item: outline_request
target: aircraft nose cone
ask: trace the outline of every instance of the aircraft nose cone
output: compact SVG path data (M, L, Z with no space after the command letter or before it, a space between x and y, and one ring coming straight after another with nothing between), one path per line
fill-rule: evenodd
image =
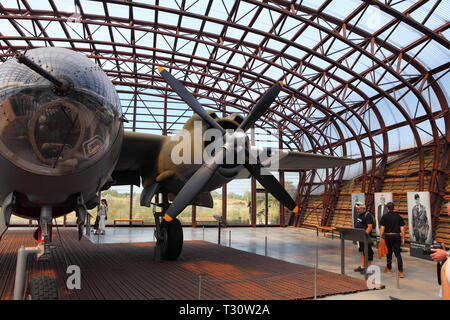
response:
M86 92L72 94L68 96L59 97L53 94L49 88L45 90L39 87L15 89L4 100L0 100L0 113L4 113L0 120L0 154L21 168L34 173L46 175L61 175L77 173L91 166L102 158L112 145L117 132L118 118L107 106L102 99Z
M120 100L114 86L102 70L86 57L70 50L59 48L38 48L27 51L28 64L22 63L12 58L0 65L0 155L21 169L40 175L56 176L78 173L91 167L100 160L112 147L122 127L120 121ZM63 84L58 86L50 78L58 79Z

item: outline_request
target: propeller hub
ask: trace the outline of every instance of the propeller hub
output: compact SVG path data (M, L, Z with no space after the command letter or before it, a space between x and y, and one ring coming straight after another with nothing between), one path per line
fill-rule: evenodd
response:
M238 129L234 131L228 130L224 137L224 147L225 151L223 167L229 168L233 168L242 165L246 163L246 151L249 147L249 140L247 136L244 131Z

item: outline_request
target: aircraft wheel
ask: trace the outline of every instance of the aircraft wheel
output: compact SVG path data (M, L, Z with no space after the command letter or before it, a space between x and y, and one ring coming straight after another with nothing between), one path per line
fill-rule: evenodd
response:
M162 221L161 226L161 255L163 259L170 260L176 260L181 253L183 244L183 232L181 224L178 219L174 218L171 222Z
M29 300L58 300L58 293L56 280L54 278L47 276L35 276L29 284L27 298Z
M37 228L33 234L33 238L37 241L39 240L39 228Z

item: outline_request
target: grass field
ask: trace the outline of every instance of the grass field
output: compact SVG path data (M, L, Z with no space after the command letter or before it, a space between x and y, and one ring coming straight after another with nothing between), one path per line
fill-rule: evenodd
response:
M248 200L243 200L250 198L249 193L241 196L236 194L230 193L227 199L227 221L229 225L246 224L250 224L249 215ZM123 193L119 193L114 190L102 191L102 198L107 199L109 207L107 224L114 224L114 219L121 218L129 218L130 206L129 194ZM133 198L133 218L140 219L144 219L144 224L154 224L154 206L149 208L140 206L140 193L134 193ZM221 215L222 207L221 193L213 192L214 204L214 208L197 207L197 220L215 220L213 215ZM268 201L269 213L268 224L279 224L279 203L270 195ZM179 216L180 221L184 224L191 225L192 207L188 206ZM257 213L264 209L264 198L263 194L258 194L256 211ZM28 224L28 220L22 219L12 215L11 224ZM70 224L74 224L76 220L75 212L66 215L66 223ZM262 224L266 221L263 214L257 217L257 224ZM89 211L92 216L96 216L96 209ZM57 218L58 225L63 223L63 218ZM213 223L201 223L204 224L215 224Z

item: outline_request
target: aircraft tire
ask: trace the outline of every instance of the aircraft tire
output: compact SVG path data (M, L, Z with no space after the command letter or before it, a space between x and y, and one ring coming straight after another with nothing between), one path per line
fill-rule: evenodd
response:
M58 300L58 293L56 280L54 278L47 276L36 276L30 281L28 289L27 300Z
M175 218L171 222L163 221L161 224L162 239L163 238L161 245L161 255L163 259L168 260L176 260L181 253L183 244L183 232L181 224L179 220Z

